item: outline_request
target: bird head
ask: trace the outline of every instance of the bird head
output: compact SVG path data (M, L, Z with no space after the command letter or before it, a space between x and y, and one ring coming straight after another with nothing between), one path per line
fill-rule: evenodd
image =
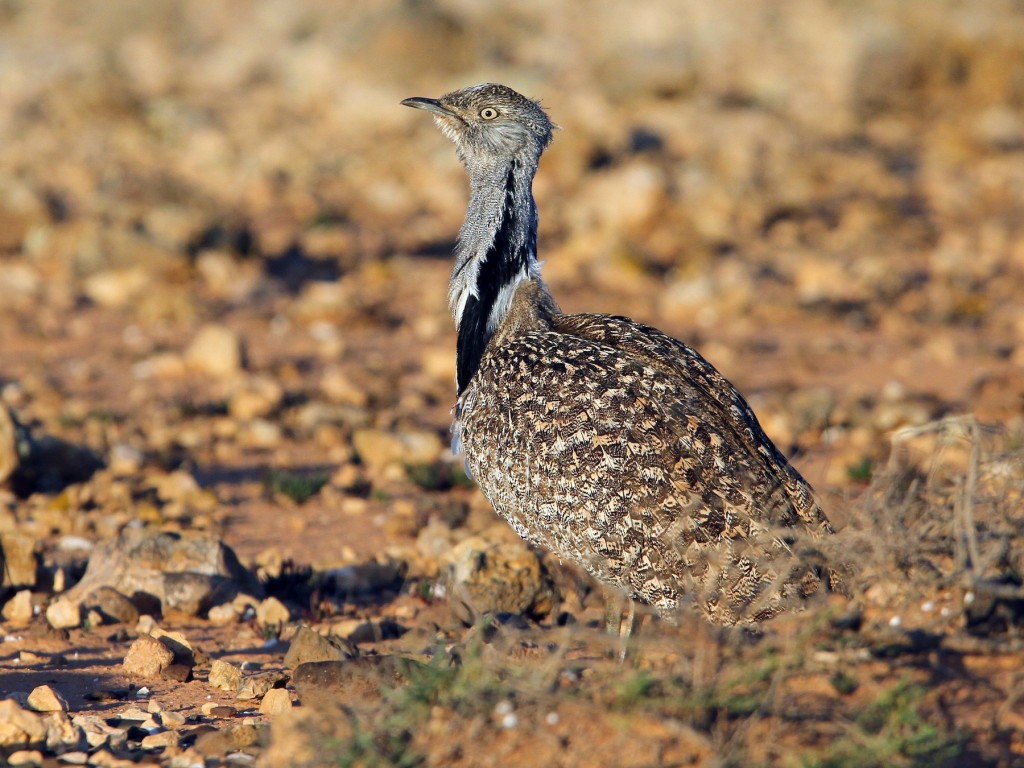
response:
M551 141L554 125L538 103L503 85L487 83L456 90L437 99L415 97L402 100L403 105L431 112L438 126L455 145L458 156L470 172L479 167L493 167L495 163L511 160L525 161L535 166L541 154Z

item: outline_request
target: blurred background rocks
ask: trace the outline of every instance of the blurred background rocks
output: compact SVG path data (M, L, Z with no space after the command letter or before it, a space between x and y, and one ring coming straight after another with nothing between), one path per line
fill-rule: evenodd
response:
M94 626L134 624L162 611L225 632L225 649L289 634L292 620L324 621L353 642L421 651L484 613L517 613L560 622L588 598L502 528L448 447L454 388L454 332L445 299L450 253L467 198L466 180L449 143L399 100L496 80L541 100L560 127L536 181L544 272L564 310L627 313L693 344L746 394L768 432L818 489L837 525L890 510L889 500L857 506L872 478L886 472L891 440L960 413L1005 431L1019 450L1024 408L1024 14L1013 0L717 2L521 2L507 8L476 0L384 0L380 2L0 0L0 549L2 618L30 639L68 631L72 645ZM204 567L132 557L131 541L197 548L210 560ZM1000 484L980 473L993 499L1019 492L1019 451ZM150 579L144 587L104 574L104 566ZM937 515L953 504L935 485ZM1020 524L1001 521L1000 546Z
M586 6L528 0L511 10L465 0L357 4L276 2L10 2L0 3L0 332L0 481L6 482L0 529L40 535L111 536L132 520L166 530L229 531L243 560L283 543L283 557L341 568L396 547L406 560L421 528L473 496L459 463L446 449L453 396L453 330L444 299L450 249L465 207L466 181L448 143L397 102L489 79L542 99L561 128L536 180L545 273L565 309L628 313L693 343L746 393L772 436L826 495L854 491L885 456L890 433L960 411L1021 431L1024 389L1024 295L1024 17L1012 2L910 4L884 0L855 4L802 0L784 6L604 0ZM80 576L85 564L52 544L35 548L47 578ZM457 539L488 527L484 506ZM322 537L342 526L343 543Z

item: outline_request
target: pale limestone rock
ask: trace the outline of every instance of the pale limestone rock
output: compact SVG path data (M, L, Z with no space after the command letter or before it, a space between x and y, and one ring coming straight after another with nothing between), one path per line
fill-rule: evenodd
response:
M169 730L150 734L144 737L141 742L142 749L153 749L161 747L169 747L176 746L178 742L178 734Z
M3 607L2 612L3 619L8 622L13 626L24 626L30 623L33 617L33 609L30 590L21 590L14 595Z
M53 711L44 715L47 731L46 743L49 749L62 751L69 748L76 748L84 744L84 734L81 728L74 724L68 714L63 711Z
M285 680L286 676L278 672L273 671L255 674L245 678L236 696L240 700L249 700L263 697L267 692Z
M158 677L162 671L172 664L174 659L174 654L168 647L158 640L147 635L138 638L131 646L124 660L124 669L126 674L143 678L149 678Z
M0 585L20 587L33 587L36 583L36 558L35 553L36 541L34 537L21 533L8 532L0 534L0 548L5 569L0 574ZM4 409L0 405L0 413Z
M38 714L23 709L12 699L0 700L0 747L5 747L23 745L27 746L44 743L47 735L47 729L44 719Z
M50 603L46 611L46 618L51 627L58 629L67 629L77 627L81 624L81 606L77 601L66 597L60 597Z
M290 614L287 608L281 601L274 597L269 597L261 602L256 609L256 619L258 624L265 627L270 626L280 626L286 623L290 619Z
M167 728L180 728L184 726L186 722L186 716L178 712L164 711L159 713L160 715L159 719L161 724L162 725Z
M432 432L411 432L395 433L377 429L359 429L353 435L353 445L362 462L373 471L378 471L391 464L415 465L432 463L441 456L444 446L439 435Z
M268 416L279 407L283 400L284 390L276 380L268 376L262 375L250 377L231 395L228 406L230 415L236 419L247 421Z
M13 768L33 768L43 765L43 754L37 750L17 750L8 757L8 764Z
M212 662L208 680L209 684L216 689L234 693L238 691L241 685L242 677L241 670L229 663L222 660L213 660Z
M209 609L207 617L211 624L222 626L229 624L237 623L239 616L239 612L233 604L226 603L221 605L215 606Z
M293 706L289 692L283 688L273 688L265 694L259 708L260 713L269 716L275 716L291 710Z
M37 686L29 695L27 705L33 710L39 712L65 712L69 709L66 700L61 696L49 685Z
M238 334L228 327L216 323L202 327L185 353L186 361L195 369L216 377L226 377L233 376L240 372L242 367L242 346Z
M83 291L90 300L101 306L111 308L122 307L139 296L149 283L151 274L148 269L140 266L123 269L112 269L96 273L86 278L83 284Z

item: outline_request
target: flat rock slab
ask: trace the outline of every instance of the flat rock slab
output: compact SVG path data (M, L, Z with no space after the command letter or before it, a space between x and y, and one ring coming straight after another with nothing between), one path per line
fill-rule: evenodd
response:
M201 532L188 531L179 533L163 532L148 529L126 528L117 539L97 546L90 558L86 572L81 581L65 595L65 600L81 602L101 587L109 587L126 596L135 604L136 598L153 597L160 601L163 610L171 609L194 615L217 603L229 601L240 592L259 595L262 590L254 576L241 565L233 551L217 538Z

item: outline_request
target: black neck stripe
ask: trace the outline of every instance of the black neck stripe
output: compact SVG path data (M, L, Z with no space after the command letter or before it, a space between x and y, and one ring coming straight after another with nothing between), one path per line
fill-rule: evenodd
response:
M463 392L478 369L492 333L487 328L489 316L502 289L527 265L531 250L535 247L536 234L529 219L531 212L517 208L514 184L516 167L513 162L505 179L505 190L500 222L492 244L484 256L477 275L477 296L469 295L460 318L457 345L457 382L459 394Z

